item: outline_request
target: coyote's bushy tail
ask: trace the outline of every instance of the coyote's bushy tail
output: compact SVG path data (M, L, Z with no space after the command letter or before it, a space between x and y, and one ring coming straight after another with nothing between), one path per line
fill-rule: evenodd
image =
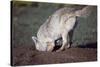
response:
M87 6L85 7L80 10L78 10L75 12L76 16L81 17L86 17L90 15L93 9L93 6Z

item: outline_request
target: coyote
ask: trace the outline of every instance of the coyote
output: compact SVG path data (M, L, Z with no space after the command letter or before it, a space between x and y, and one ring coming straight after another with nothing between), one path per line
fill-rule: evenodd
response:
M49 17L43 25L41 25L37 33L37 37L33 36L32 37L33 40L35 44L36 49L40 51L53 51L53 50L55 46L55 40L60 39L58 38L62 38L62 43L61 47L57 50L56 51L58 52L63 50L63 48L64 50L66 45L68 49L70 47L69 38L70 40L69 36L69 32L72 30L73 30L75 24L77 19L77 17L83 17L87 16L91 13L90 11L92 10L90 10L92 6L86 6L80 9L70 8L65 7L60 9L55 12L50 16Z

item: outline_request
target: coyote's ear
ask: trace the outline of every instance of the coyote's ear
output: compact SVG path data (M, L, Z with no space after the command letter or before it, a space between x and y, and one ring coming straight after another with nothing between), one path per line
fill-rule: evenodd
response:
M38 41L37 37L33 36L32 35L32 40L33 40L36 45Z

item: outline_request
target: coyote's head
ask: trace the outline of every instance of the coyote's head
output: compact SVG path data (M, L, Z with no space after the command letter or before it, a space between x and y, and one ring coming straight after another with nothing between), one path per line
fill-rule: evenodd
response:
M37 37L33 36L32 37L33 42L34 41L36 49L40 51L46 51L46 47L45 44L41 43L38 39Z

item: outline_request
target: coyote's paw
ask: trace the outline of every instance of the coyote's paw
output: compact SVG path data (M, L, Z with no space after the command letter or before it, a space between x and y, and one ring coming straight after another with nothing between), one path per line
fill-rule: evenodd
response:
M68 49L72 46L69 44L65 46L65 49Z
M57 50L56 51L56 52L60 52L64 50L64 47L63 49L61 48Z

